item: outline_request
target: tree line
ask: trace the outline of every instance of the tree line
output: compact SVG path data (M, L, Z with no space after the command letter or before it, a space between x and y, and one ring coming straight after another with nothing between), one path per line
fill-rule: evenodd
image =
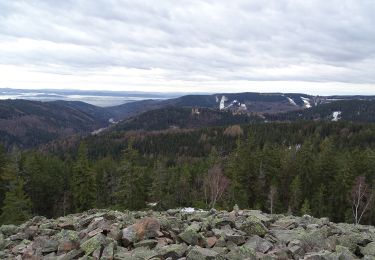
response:
M104 140L116 142L107 136L82 139L77 147L52 152L40 151L10 151L0 150L0 223L19 223L34 215L54 217L95 208L129 209L133 210L151 208L158 210L189 206L200 208L210 208L231 209L236 204L241 208L252 208L274 213L310 214L316 217L328 217L333 221L357 222L375 224L375 213L373 209L372 190L375 178L375 154L374 141L375 133L373 125L362 125L339 123L311 123L303 125L297 124L269 124L212 128L174 133L162 133L136 137L127 135L117 145L108 145ZM118 137L121 133L112 133Z

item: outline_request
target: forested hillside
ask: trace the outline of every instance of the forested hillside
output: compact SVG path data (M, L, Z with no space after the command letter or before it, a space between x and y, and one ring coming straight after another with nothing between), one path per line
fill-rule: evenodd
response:
M170 128L194 128L235 124L242 124L263 121L267 122L272 121L326 120L331 121L375 122L375 103L372 96L334 96L330 97L312 96L302 94L262 93L223 93L225 94L201 95L188 95L176 98L161 100L146 100L131 102L121 105L109 107L99 107L82 102L70 101L56 101L44 102L24 100L0 100L0 143L9 149L14 146L22 149L33 148L46 143L75 135L87 135L93 132L99 132L115 122L120 122L114 130L160 130Z
M244 113L235 114L229 111L221 111L213 109L203 108L192 108L194 109L172 106L163 108L152 110L126 120L122 121L115 126L110 131L148 130L161 130L171 128L199 128L211 126L219 126L235 124L243 124L253 122L262 121L261 117Z
M340 100L333 102L324 104L307 109L298 111L291 111L291 112L267 115L267 119L273 121L289 121L306 120L304 121L313 120L319 120L338 121L340 120L356 122L375 122L375 100Z
M230 209L236 204L243 208L261 209L266 212L302 214L309 213L316 217L326 216L335 221L353 221L351 199L353 187L360 181L371 188L375 177L375 125L341 122L299 122L293 123L268 123L207 128L191 130L171 130L144 132L140 131L117 131L47 146L42 151L16 152L6 156L3 151L1 157L1 223L19 222L32 215L41 215L53 217L92 208L139 209L147 208L149 203L156 203L155 209L165 209L183 206ZM368 213L363 216L361 223L375 223L375 213L372 200ZM223 192L218 196L212 196L213 180L219 180Z

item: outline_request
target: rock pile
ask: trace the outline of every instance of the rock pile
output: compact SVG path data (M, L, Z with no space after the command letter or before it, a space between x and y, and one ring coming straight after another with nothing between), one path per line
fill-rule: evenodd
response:
M163 212L150 211L146 212L124 212L105 210L93 210L56 219L47 219L43 217L36 217L19 226L9 225L0 226L0 259L58 259L62 260L77 259L102 259L106 260L115 259L166 259L170 260L179 259L193 260L230 259L311 259L375 259L375 228L371 226L356 226L348 224L334 224L326 218L317 219L307 215L300 217L265 214L259 211L251 210L235 210L231 212L213 210L209 211L187 211L177 209Z

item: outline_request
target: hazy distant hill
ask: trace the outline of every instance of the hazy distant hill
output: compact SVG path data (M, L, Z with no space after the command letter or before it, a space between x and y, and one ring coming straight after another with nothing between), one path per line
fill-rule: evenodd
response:
M121 105L109 107L106 108L116 120L126 119L144 112L163 107L166 104L162 101L158 100L141 100L143 101L138 101L126 103Z
M6 146L15 144L21 147L30 147L59 138L79 133L85 133L108 125L108 119L110 115L105 109L82 102L67 102L63 101L49 102L43 102L23 100L0 100L0 142Z

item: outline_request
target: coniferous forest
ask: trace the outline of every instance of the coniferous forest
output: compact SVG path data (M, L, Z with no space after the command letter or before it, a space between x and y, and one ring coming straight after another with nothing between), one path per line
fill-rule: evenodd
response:
M106 208L135 210L152 208L159 210L189 206L200 208L232 209L236 203L241 208L261 209L266 212L300 215L309 214L315 217L327 217L336 222L353 222L351 195L359 180L363 180L370 191L375 179L375 125L344 122L305 122L288 123L258 123L220 127L212 127L190 130L176 129L146 132L142 131L110 131L97 135L60 141L33 150L21 151L0 149L0 223L19 223L35 215L56 217L93 208ZM370 205L361 222L367 224L375 224L375 208Z

